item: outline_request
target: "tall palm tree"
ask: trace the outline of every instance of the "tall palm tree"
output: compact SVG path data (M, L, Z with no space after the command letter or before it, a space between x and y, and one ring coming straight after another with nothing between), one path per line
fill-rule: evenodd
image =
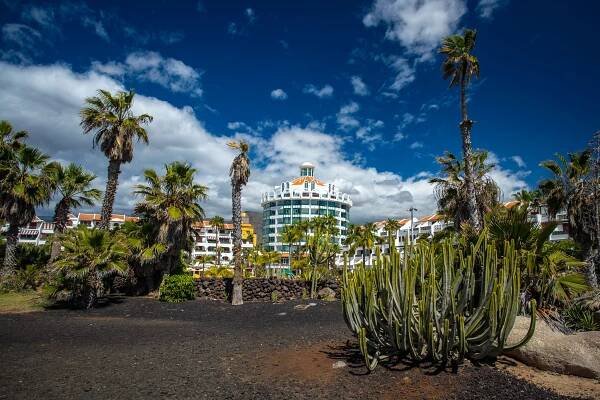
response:
M445 38L439 51L445 58L443 65L443 79L450 79L450 87L460 85L460 97L461 121L460 125L462 141L462 147L464 162L466 197L470 225L479 230L482 226L482 216L477 204L473 167L473 154L471 136L473 121L469 119L467 109L467 89L472 77L478 77L480 72L479 60L472 53L475 46L477 34L475 30L466 29L462 35L452 35Z
M453 219L455 228L460 230L462 223L470 220L470 208L468 204L466 185L465 163L457 158L453 153L446 152L444 156L438 157L437 161L441 165L444 176L430 179L429 182L435 185L434 189L439 211L449 219ZM483 215L497 205L501 190L487 174L493 169L493 165L487 162L488 152L475 152L472 157L473 163L475 190L479 215Z
M161 258L163 268L159 277L161 282L163 274L177 273L182 265L181 260L182 251L191 251L192 243L192 226L194 222L201 221L204 216L204 211L198 202L207 198L208 187L196 183L194 179L196 171L189 163L174 162L165 166L165 174L160 177L154 169L148 169L143 173L147 183L136 185L134 193L144 196L144 200L136 205L135 212L141 216L143 220L153 223L155 227L155 241L164 245L166 249Z
M591 165L592 155L590 150L576 153L568 153L568 159L559 154L556 155L557 160L551 160L543 161L540 165L551 172L553 176L540 182L539 187L548 208L548 212L553 218L561 209L566 211L569 224L569 233L575 241L579 243L584 251L588 265L587 272L588 284L594 288L598 287L597 273L596 273L598 253L599 249L595 245L593 224L589 224L589 211L593 209L599 200L587 190L587 180L591 171Z
M121 169L121 164L131 162L133 158L133 140L136 139L148 144L148 135L142 125L146 125L152 121L153 117L147 114L135 115L132 110L134 95L134 91L118 92L114 95L105 90L99 90L97 96L87 98L85 107L80 110L81 125L85 134L95 132L93 141L94 147L99 146L101 150L109 160L106 187L101 213L101 220L98 226L103 229L108 229L118 184L118 180Z
M216 215L209 220L209 224L216 230L216 262L217 266L221 266L221 259L220 236L220 231L224 230L225 222L223 217Z
M55 207L54 219L55 227L55 233L61 234L65 231L68 220L68 215L71 209L86 206L93 206L101 197L101 191L90 186L96 177L94 174L87 171L78 165L71 163L65 167L57 163L54 171L54 180L56 187L56 191L60 198ZM51 249L50 264L54 261L60 252L61 248L61 244L59 240L53 240Z
M239 305L243 304L242 288L243 282L242 234L241 223L242 225L241 195L243 186L247 184L250 174L250 161L248 156L249 146L245 141L232 141L227 144L230 148L239 152L234 159L231 165L229 174L231 179L232 194L233 245L234 267L234 271L232 297L232 305Z
M48 156L34 148L21 143L10 155L6 154L0 163L0 219L5 220L9 225L6 235L6 247L3 267L0 276L6 278L12 275L16 267L16 252L19 228L30 223L35 216L35 207L48 203L54 189L52 170L56 167L55 163L48 163Z
M73 229L66 233L63 243L64 249L54 264L58 272L62 273L68 285L76 297L81 297L87 309L94 306L98 297L102 295L104 287L103 281L106 277L117 275L124 275L128 267L127 259L128 253L124 238L119 235L112 235L106 230L82 228Z

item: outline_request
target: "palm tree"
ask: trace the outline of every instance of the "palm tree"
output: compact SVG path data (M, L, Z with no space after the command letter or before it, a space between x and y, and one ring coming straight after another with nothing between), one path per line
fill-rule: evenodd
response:
M54 188L52 177L52 170L56 167L55 163L48 163L48 156L36 149L23 144L16 146L15 151L5 153L0 163L0 219L5 220L9 225L6 235L6 247L3 267L0 276L6 278L12 275L16 267L16 252L19 228L30 223L35 216L35 207L48 203Z
M555 155L558 161L552 160L543 161L540 165L550 171L554 176L539 183L539 187L548 209L550 216L555 217L558 212L562 210L566 211L569 224L569 233L584 251L587 264L587 280L589 285L594 288L598 287L596 268L596 261L598 249L594 247L594 236L592 224L587 221L589 212L595 208L598 198L589 192L586 181L591 171L591 151L584 151L577 153L568 153L568 159L559 154Z
M206 267L206 263L209 263L214 260L214 256L209 254L205 254L203 255L199 255L196 257L196 261L200 262L202 265L202 273L204 276L204 274Z
M460 106L462 119L460 124L465 175L466 205L469 216L468 221L478 231L482 226L482 216L478 207L477 202L473 164L473 154L471 138L471 132L473 121L469 119L467 111L467 88L473 76L478 77L480 72L479 61L472 53L476 42L476 31L468 29L461 35L452 35L445 38L439 51L446 57L443 63L443 79L450 79L450 87L460 85Z
M154 169L147 169L144 174L147 184L140 184L135 186L134 193L144 196L144 200L136 205L135 210L143 219L155 225L155 241L164 245L166 249L161 258L163 267L159 278L161 282L163 274L177 273L182 265L181 258L182 251L191 251L192 243L192 223L203 220L204 212L198 202L207 198L208 187L195 183L194 178L196 171L189 163L174 162L165 166L165 175L159 176Z
M22 144L22 140L28 137L28 133L25 131L20 131L14 132L11 124L7 121L3 120L4 121L0 121L0 160L4 160L6 158L11 158L11 156Z
M119 175L121 171L121 164L131 162L133 158L133 138L148 144L148 134L142 126L151 122L154 118L148 114L134 115L132 111L134 91L118 92L114 95L105 90L98 90L98 96L90 97L85 100L86 106L80 111L81 125L85 134L95 131L93 142L94 147L99 146L101 150L109 160L106 187L101 213L101 220L98 226L103 229L108 229L117 189Z
M504 254L506 244L511 243L523 256L525 260L522 264L526 266L522 272L524 292L528 298L535 298L540 309L554 306L558 303L565 303L589 289L584 276L581 272L582 263L564 250L569 243L550 243L549 238L556 226L556 222L550 223L538 228L537 223L529 219L528 204L524 204L510 208L498 207L492 212L486 215L487 221L486 225L491 239L498 245L498 254Z
M352 224L349 224L347 228L345 242L344 240L344 245L348 247L348 255L354 257L358 244L360 230L360 226Z
M385 223L384 227L388 234L388 241L390 249L390 253L392 247L395 246L395 237L397 232L400 228L401 227L398 221L394 219L388 219Z
M263 251L260 257L261 261L260 263L264 265L266 265L270 272L271 271L273 270L271 268L274 263L278 263L280 260L281 256L279 252L275 251L271 251L267 250L268 251Z
M295 224L285 226L282 232L281 237L281 242L288 244L288 257L290 268L294 267L293 266L293 246L298 246L302 240L304 233L301 227L297 223Z
M113 235L105 230L82 228L69 230L64 237L63 243L64 250L53 264L57 270L64 278L68 287L76 297L83 299L88 309L94 306L98 297L102 295L104 288L104 280L110 276L119 275L124 275L128 267L127 259L128 252L124 237L120 235Z
M93 206L101 197L101 191L90 187L91 183L97 177L92 173L88 172L78 165L71 163L64 168L60 163L55 166L53 178L56 186L56 192L59 194L60 198L55 207L54 219L55 227L55 233L61 234L65 231L68 220L68 215L72 208L76 208L84 206ZM59 239L52 242L50 264L54 261L60 252L61 246Z
M369 223L360 227L358 234L358 242L357 240L358 247L361 247L363 251L362 252L363 265L367 266L366 265L366 252L368 248L370 256L372 249L376 242L376 238L375 233L376 228L373 223Z
M229 174L231 179L232 194L233 245L234 267L234 271L232 297L232 305L239 305L243 304L242 288L243 282L242 236L242 232L241 225L242 221L241 216L241 195L242 189L248 182L250 174L250 161L248 156L249 146L245 141L234 141L227 143L230 148L239 152L234 159L231 165Z
M158 262L168 249L163 243L156 241L156 226L153 222L146 219L135 222L127 221L117 230L126 238L126 244L129 252L128 257L130 283L136 294L146 294L155 289L157 279L155 279L155 275L162 275L161 268Z
M216 230L216 262L219 267L221 264L221 259L220 236L220 232L224 229L225 223L224 218L220 216L216 215L209 220L209 224Z
M439 211L449 219L453 219L455 228L460 230L463 223L470 220L470 209L468 204L466 184L465 163L461 161L452 153L447 152L436 160L440 163L445 176L431 179L428 181L435 185L435 196L437 200ZM493 169L493 165L487 162L488 152L475 152L472 156L477 207L479 215L483 215L497 205L500 194L500 190L496 184L487 174Z

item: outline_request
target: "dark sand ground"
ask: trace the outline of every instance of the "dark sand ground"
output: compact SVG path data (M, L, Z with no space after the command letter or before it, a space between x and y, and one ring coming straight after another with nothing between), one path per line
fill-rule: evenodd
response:
M475 366L467 364L455 373L401 365L390 369L380 368L369 375L357 354L354 340L344 323L339 302L322 303L304 310L294 309L295 305L308 302L291 302L283 304L252 303L237 307L210 301L192 301L181 304L167 304L148 298L125 298L107 306L88 311L56 310L23 314L0 314L0 399L136 399L159 398L196 399L548 399L564 398L516 378L489 365ZM332 368L336 361L345 361L347 367Z

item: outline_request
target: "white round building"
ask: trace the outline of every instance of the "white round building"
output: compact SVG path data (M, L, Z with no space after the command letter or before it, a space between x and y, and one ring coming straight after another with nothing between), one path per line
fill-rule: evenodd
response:
M276 251L282 251L287 250L287 244L281 242L281 234L285 226L304 220L319 216L331 215L337 220L340 234L334 239L341 246L345 238L349 219L349 213L352 203L349 195L339 192L334 184L326 183L314 177L315 168L313 164L306 162L300 165L300 176L290 181L283 182L271 191L262 194L263 220L262 244L265 249Z

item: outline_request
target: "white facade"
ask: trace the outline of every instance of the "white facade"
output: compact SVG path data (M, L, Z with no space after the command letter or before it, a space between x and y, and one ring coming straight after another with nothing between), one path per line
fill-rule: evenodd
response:
M233 263L233 224L228 223L224 224L224 228L219 230L214 227L207 221L193 225L194 237L194 245L192 251L192 259L196 260L195 267L201 267L203 263L196 259L201 256L210 256L212 260L205 265L213 265L217 263L217 254L220 253L220 264L223 266L228 266ZM243 224L242 243L242 250L246 249L250 249L254 248L253 237L244 234L244 225L250 224ZM221 251L217 252L217 247Z
M44 245L49 237L54 234L55 224L50 222L45 221L36 216L26 227L19 228L18 243L24 243L38 245ZM99 223L101 218L100 214L82 213L78 213L78 215L69 214L66 229L74 228L80 225L84 225L93 228ZM138 217L129 216L122 214L112 214L109 224L111 230L123 224L127 221L137 221ZM8 224L2 227L2 232L6 232L8 228Z
M324 182L314 177L314 165L307 162L300 165L300 176L290 181L285 181L270 191L262 194L261 204L263 208L263 247L269 250L280 251L287 250L287 245L281 242L281 234L284 227L303 220L307 220L319 216L330 215L336 219L339 233L334 239L336 243L343 245L349 220L349 213L352 203L349 195L339 191L334 184Z

